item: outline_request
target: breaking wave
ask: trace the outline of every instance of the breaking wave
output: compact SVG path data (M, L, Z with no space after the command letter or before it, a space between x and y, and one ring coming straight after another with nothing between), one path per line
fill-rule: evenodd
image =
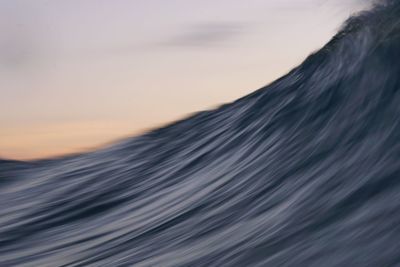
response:
M398 1L387 1L349 19L340 32L323 48L310 56L299 66L277 81L243 98L214 110L199 113L187 119L93 152L60 158L28 162L0 161L0 266L286 266L376 266L381 267L400 266L400 5Z

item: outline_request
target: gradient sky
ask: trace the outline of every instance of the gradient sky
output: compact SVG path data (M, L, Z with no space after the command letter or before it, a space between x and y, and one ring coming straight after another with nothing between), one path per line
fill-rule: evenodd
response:
M119 138L136 134L185 116L193 112L211 108L245 95L274 80L298 64L309 54L319 48L331 38L345 19L352 13L366 7L366 1L332 0L110 0L0 0L0 157L27 159L45 157L86 150Z

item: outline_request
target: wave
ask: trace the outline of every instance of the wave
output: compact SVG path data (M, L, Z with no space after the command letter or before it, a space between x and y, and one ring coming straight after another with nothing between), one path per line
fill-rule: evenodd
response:
M329 43L279 80L236 101L214 110L202 112L167 126L93 152L61 158L28 162L0 161L0 266L268 266L400 266L400 142L400 5L398 1L382 1L372 9L353 16Z

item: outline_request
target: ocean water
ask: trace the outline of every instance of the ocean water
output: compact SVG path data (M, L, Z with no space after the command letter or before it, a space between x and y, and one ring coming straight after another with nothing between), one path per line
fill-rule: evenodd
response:
M372 266L381 267L400 266L400 1L382 1L376 7L350 18L328 44L282 78L234 102L213 110L203 112L140 136L127 139L105 148L85 154L28 162L0 160L0 266L52 266L300 266L315 267L346 266Z

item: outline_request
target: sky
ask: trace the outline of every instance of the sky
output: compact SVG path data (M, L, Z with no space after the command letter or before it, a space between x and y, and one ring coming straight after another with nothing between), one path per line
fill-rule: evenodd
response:
M334 0L106 0L0 0L0 157L16 159L34 159L90 150L118 139L139 134L201 110L214 108L221 104L232 101L272 82L300 63L312 52L324 45L335 33L350 14L366 8L367 1Z

